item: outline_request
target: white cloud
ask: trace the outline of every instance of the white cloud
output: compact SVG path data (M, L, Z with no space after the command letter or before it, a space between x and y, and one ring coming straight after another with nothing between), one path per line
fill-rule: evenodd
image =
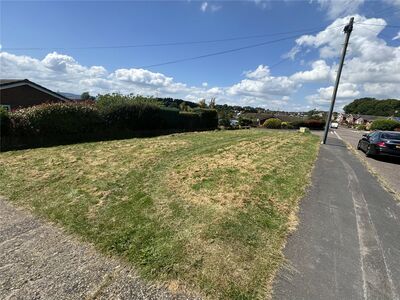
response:
M342 106L358 97L360 94L357 85L349 83L344 83L339 86L336 101L336 103ZM318 108L327 106L331 103L331 99L334 87L330 86L328 87L323 87L318 89L317 93L306 97L306 98L311 105Z
M293 93L299 86L296 82L285 76L275 77L270 75L269 69L267 66L259 65L256 70L252 71L246 71L245 74L247 78L232 86L227 90L228 94L233 95L237 95L258 97L262 97L271 98L271 96L282 95L289 95Z
M331 79L332 75L330 66L328 66L324 60L318 60L312 63L312 69L308 71L298 72L292 75L290 78L295 81L302 82L312 82L325 81Z
M379 33L385 28L386 22L382 19L372 18L368 19L361 16L355 15L356 22L352 33L343 71L341 81L341 87L348 85L345 91L349 92L349 86L356 87L358 91L354 91L340 101L349 101L353 100L355 96L360 97L366 96L379 98L396 97L400 94L399 88L400 84L400 47L389 46L382 38L378 37ZM305 35L296 40L296 45L300 47L304 50L309 49L316 49L319 53L319 57L325 61L335 61L330 67L330 81L336 76L335 72L337 68L336 62L339 58L343 44L344 36L338 29L338 25L346 23L348 18L341 18L336 20L324 30L315 35ZM311 82L314 74L317 78L325 72L320 72L322 65L313 65L312 71L305 71L292 75L291 79L303 82L307 77ZM314 94L311 95L307 98L314 103L322 104L327 103L327 99L322 93L327 90L319 90ZM371 24L378 24L383 26L366 26L356 23Z
M201 11L205 12L206 11L208 6L208 2L203 2L200 7Z
M215 12L221 9L222 7L223 6L219 5L211 3L211 4L207 2L202 2L200 6L200 10L203 12L209 11L214 12Z
M171 77L161 73L143 69L126 68L117 69L111 72L100 66L83 66L71 56L54 52L47 55L41 60L27 56L10 54L6 52L0 52L0 70L10 78L26 78L53 90L58 91L77 93L88 91L92 94L117 92L180 98L196 102L202 98L216 97L218 103L224 103L236 105L251 105L273 108L282 108L290 102L289 97L300 85L286 76L274 77L267 66L261 65L255 69L245 72L245 78L238 83L226 87L211 86L205 82L198 86L189 86L184 83L176 81Z
M394 36L392 40L395 40L400 39L400 30L395 37ZM1 49L1 48L0 47L0 49Z
M326 11L327 15L330 19L335 19L335 18L344 16L352 14L358 12L359 9L364 2L364 0L317 0L318 4L319 4L321 9Z

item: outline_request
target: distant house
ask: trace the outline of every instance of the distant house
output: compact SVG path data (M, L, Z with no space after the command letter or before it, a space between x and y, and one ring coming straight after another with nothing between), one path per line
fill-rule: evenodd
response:
M62 102L70 100L68 98L58 93L54 92L27 79L0 79L0 105L12 110L36 105L44 103Z
M345 122L346 120L346 114L342 113L339 113L336 118L336 121L341 124Z
M354 124L359 125L366 125L373 122L375 120L381 118L385 118L383 117L367 115L359 115L355 117L355 119Z
M355 123L356 117L354 115L350 114L346 115L346 120L345 122L350 125L354 125Z

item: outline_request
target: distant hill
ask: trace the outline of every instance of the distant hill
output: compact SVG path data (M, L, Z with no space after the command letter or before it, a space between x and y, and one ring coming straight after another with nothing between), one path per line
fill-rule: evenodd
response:
M57 92L62 95L63 95L63 96L73 100L80 99L81 97L81 96L76 94L64 92Z
M394 99L389 99L381 100L373 98L361 98L355 100L351 103L345 106L343 109L345 113L352 114L370 115L379 116L395 116L400 117L400 100Z

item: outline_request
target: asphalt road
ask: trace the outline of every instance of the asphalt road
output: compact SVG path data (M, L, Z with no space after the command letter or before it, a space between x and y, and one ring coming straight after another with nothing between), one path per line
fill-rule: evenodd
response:
M400 291L400 203L380 185L377 180L351 151L347 148L345 144L331 133L327 145L322 145L312 176L312 186L300 206L298 230L290 236L284 251L288 263L278 272L274 287L274 299L399 299Z
M26 212L16 208L0 198L0 299L88 299L189 299L185 295L173 295L164 288L149 285L143 282L133 269L116 259L103 256L89 245L76 240L59 229L44 222Z
M358 153L360 158L367 163L367 164L378 177L384 181L384 183L400 197L400 158L383 158L377 157L373 158L365 156L364 152L357 150L357 145L359 140L362 136L362 134L367 132L352 130L354 129L339 128L336 132L343 140L351 145Z

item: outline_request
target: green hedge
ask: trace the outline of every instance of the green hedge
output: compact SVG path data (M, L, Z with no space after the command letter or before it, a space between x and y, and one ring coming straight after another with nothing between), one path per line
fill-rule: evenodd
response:
M280 119L274 118L269 118L271 119L267 119L263 124L263 127L273 129L280 129L281 127L281 123L282 123Z
M8 135L10 130L10 119L8 111L5 108L0 106L0 132L1 136Z
M141 135L155 135L165 133L184 131L209 130L217 128L218 122L217 111L210 109L196 109L192 112L181 112L177 109L163 107L152 101L142 100L136 101L131 98L120 98L114 103L110 100L114 96L110 95L98 103L62 103L44 104L11 112L0 110L1 128L1 150L74 143L88 141L131 137Z
M383 119L379 119L374 121L373 121L371 125L371 130L383 130L392 131L396 129L396 128L400 128L400 122L398 122L394 120Z

